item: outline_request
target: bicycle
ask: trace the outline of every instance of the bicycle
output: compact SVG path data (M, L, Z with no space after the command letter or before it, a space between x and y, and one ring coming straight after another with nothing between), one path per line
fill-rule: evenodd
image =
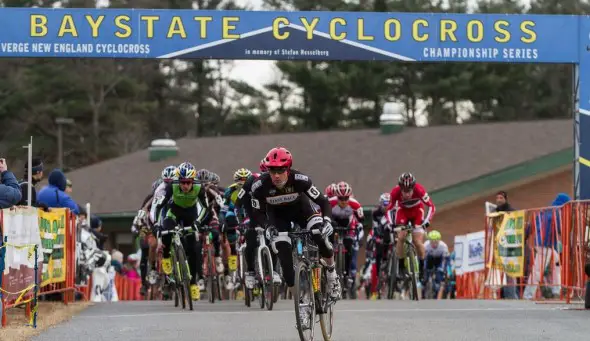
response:
M336 243L334 251L336 266L336 271L339 276L341 284L342 292L342 298L346 299L348 293L350 292L350 299L356 299L355 290L355 279L350 277L350 273L349 272L350 268L346 269L346 255L347 251L344 244L344 239L349 238L346 234L351 230L347 227L334 227L335 237Z
M409 223L406 225L399 226L394 228L394 232L398 233L402 231L406 231L408 232L404 241L396 241L399 242L403 242L404 254L404 262L405 268L408 273L408 277L404 277L404 287L409 291L411 300L419 301L418 290L419 267L417 255L415 247L412 241L412 236L413 224Z
M336 301L330 297L327 285L326 265L324 261L319 259L319 250L310 238L312 234L320 233L319 230L304 230L306 231L286 232L278 232L278 237L288 237L295 242L296 248L297 261L295 267L294 302L297 328L301 341L311 341L314 337L315 316L318 315L323 337L325 341L329 341L332 337L334 318L334 312L333 308ZM309 319L302 318L306 315L305 308L309 309ZM306 296L309 303L304 303ZM306 335L306 330L309 330L309 336Z
M273 264L270 250L266 244L266 239L264 233L264 229L260 227L256 227L255 230L257 232L258 246L255 259L256 279L256 283L253 289L245 288L245 299L251 302L254 298L254 296L258 296L261 310L266 306L267 310L271 311L275 302L275 298L278 294L273 281Z
M203 274L207 281L207 289L208 299L210 303L214 303L217 295L218 300L221 300L221 289L219 285L219 276L216 269L214 253L215 252L213 242L213 236L211 227L207 226L202 229L204 237L204 244L202 248L203 258Z
M173 234L171 245L170 243L173 269L172 276L168 278L173 288L175 307L178 307L180 302L182 302L182 308L185 309L187 301L191 312L193 309L193 303L190 294L190 283L191 279L190 270L185 252L182 243L182 239L185 231L193 230L193 226L186 227L184 227L182 223L175 226L174 230L166 230L160 231L161 235Z
M396 252L395 253L396 240L394 231L385 231L385 233L389 233L389 238L390 242L386 251L384 248L384 252L388 252L387 261L383 264L381 266L378 279L378 293L380 299L381 297L381 290L380 290L383 285L387 288L387 299L392 300L396 291L398 282L397 278L399 273L399 259Z

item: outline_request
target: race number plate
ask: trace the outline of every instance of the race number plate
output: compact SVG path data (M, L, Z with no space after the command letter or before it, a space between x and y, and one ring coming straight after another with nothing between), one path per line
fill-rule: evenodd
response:
M228 262L229 270L232 271L236 271L237 269L237 256L235 255L231 255L230 257L229 255Z

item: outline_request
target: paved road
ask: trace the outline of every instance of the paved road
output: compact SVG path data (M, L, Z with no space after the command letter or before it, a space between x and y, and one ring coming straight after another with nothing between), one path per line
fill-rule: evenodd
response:
M564 306L545 305L516 301L480 301L455 300L451 301L342 301L337 304L335 332L332 339L336 341L407 340L424 341L545 340L585 341L590 340L590 311L576 310L563 310ZM47 331L33 340L38 341L140 341L183 341L262 340L277 341L281 340L298 341L298 336L295 327L292 301L280 301L271 312L245 307L241 301L214 303L199 302L192 313L173 308L168 302L126 302L94 305L68 322ZM316 337L321 341L321 331L317 324Z

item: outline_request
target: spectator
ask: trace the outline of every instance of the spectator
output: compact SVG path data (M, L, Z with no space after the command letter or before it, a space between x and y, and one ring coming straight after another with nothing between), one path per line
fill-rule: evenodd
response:
M71 195L71 194L73 190L73 186L71 180L67 179L66 180L66 188L65 192L69 195Z
M59 169L54 169L49 175L48 180L49 184L40 190L37 199L39 203L42 203L52 208L68 208L77 215L80 213L79 207L65 191L67 182L64 173Z
M78 219L81 223L81 227L83 227L89 231L93 234L97 241L97 246L100 250L104 250L104 244L108 238L107 234L102 233L102 223L101 219L94 215L91 215L90 220L90 226L87 225L87 213L85 210L81 210Z
M113 249L111 253L111 265L115 270L119 275L122 271L123 263L123 254L119 251L115 249Z
M37 196L36 185L42 180L43 176L43 164L41 158L32 158L31 177L32 181L31 198L31 204L33 207L37 207L48 208L44 205L39 206L37 200ZM29 166L27 161L24 168L24 175L23 179L19 184L22 196L22 198L19 203L19 205L24 206L28 206L28 174Z
M497 207L496 208L496 212L506 212L515 211L515 210L509 203L507 197L507 192L503 191L499 191L496 195L496 203Z
M549 208L539 212L535 218L536 222L535 245L535 253L532 272L532 276L529 277L528 284L525 289L523 298L528 299L533 299L536 293L541 277L541 270L543 270L543 274L550 272L551 276L549 281L543 281L552 285L551 289L553 296L558 296L560 292L561 276L560 258L558 251L558 242L560 241L561 229L561 215L556 208ZM566 193L559 193L552 203L552 207L561 207L572 199ZM531 226L527 226L527 237L531 232ZM558 213L554 220L553 212ZM554 266L550 266L552 262Z
M506 286L502 288L501 294L503 298L508 299L520 299L517 291L518 280L512 277L506 276ZM499 191L496 195L496 212L506 212L515 211L508 201L506 191Z
M140 277L138 271L137 272L138 262L139 258L137 254L132 254L128 256L127 261L123 268L123 274L128 278L136 280L140 280Z
M13 173L8 170L7 164L5 159L0 158L0 209L9 208L13 206L18 204L21 199L22 195L17 181Z

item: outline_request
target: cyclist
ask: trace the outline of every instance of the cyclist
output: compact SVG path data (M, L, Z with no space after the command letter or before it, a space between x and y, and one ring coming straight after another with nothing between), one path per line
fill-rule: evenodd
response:
M335 196L335 193L334 195L336 188L336 183L332 183L326 187L324 191L324 195L329 199Z
M428 240L425 244L425 248L426 256L424 266L424 278L423 287L425 287L426 282L434 272L435 276L433 286L434 292L437 296L445 276L445 270L448 263L450 263L450 256L447 244L441 240L442 237L440 232L436 230L433 230L428 233ZM425 290L423 293L423 298L425 295Z
M149 262L149 269L155 269L157 241L151 230L152 226L154 225L155 219L153 219L151 214L148 216L147 212L155 211L156 205L152 204L157 201L162 189L168 183L172 182L175 174L176 166L173 165L165 167L161 174L161 177L156 180L152 186L152 191L145 199L140 210L134 220L132 228L132 232L139 234L141 252L140 269L142 284L140 291L141 296L145 296L147 293L148 284L146 280L148 273L148 260Z
M196 181L201 184L205 191L205 195L207 207L210 207L210 213L202 224L211 228L212 241L214 248L214 253L217 273L223 273L225 269L221 256L220 227L221 221L223 217L220 213L223 203L222 191L219 190L218 186L214 185L216 174L206 169L200 169L196 174ZM204 291L204 281L199 281L199 287Z
M396 207L394 218L390 213L386 215L388 221L396 226L405 225L412 222L414 226L412 233L412 239L417 251L417 255L419 259L419 269L423 269L425 253L424 244L424 233L430 222L435 212L435 206L426 190L421 184L417 183L416 179L411 173L405 172L398 179L398 184L391 190L390 195L391 201L387 209L388 213ZM396 251L400 259L404 259L403 250L403 243L396 243ZM407 231L402 231L396 236L401 240L406 239ZM423 277L423 270L418 273L422 282ZM429 207L427 214L425 216L424 205Z
M382 262L387 260L389 247L394 242L391 239L391 227L387 220L386 213L387 207L390 205L391 197L389 193L382 193L379 198L379 203L376 208L372 210L372 225L371 244L374 248L375 258L375 267L371 272L371 287L372 299L376 298L377 294L376 291L378 282L378 278ZM403 261L399 260L399 270L403 269Z
M327 264L327 278L330 295L335 299L340 299L341 289L335 268L332 245L327 238L334 232L331 221L331 207L329 201L313 184L309 177L291 168L293 161L291 153L283 147L277 147L270 150L265 158L268 173L264 173L252 184L252 206L256 221L273 231L288 232L293 222L301 227L320 232L311 236L319 248L319 253ZM272 240L276 248L285 280L288 286L292 289L294 285L294 270L291 239L282 235ZM313 204L318 205L321 209L321 214Z
M245 168L241 168L237 170L233 174L234 183L227 187L224 194L224 201L221 210L221 215L224 219L222 231L229 244L231 255L236 255L236 244L238 236L239 222L238 214L235 204L239 193L248 177L252 175L251 171ZM229 290L233 289L233 286L227 277L226 288Z
M254 227L263 225L262 223L257 221L255 216L252 212L251 191L253 183L260 177L261 173L252 173L245 182L242 188L238 194L237 199L235 204L236 208L243 208L245 216L244 222L248 227L245 232L246 246L244 253L246 264L245 284L248 289L252 289L255 284L255 256L258 245L257 234ZM273 283L280 285L282 282L278 273L274 270L273 275ZM263 173L267 171L265 163L265 158L260 163L260 171ZM276 253L270 253L273 261L273 268L276 269L277 259ZM272 241L266 240L268 244Z
M331 212L333 221L336 226L350 228L343 241L346 252L345 255L345 271L349 276L350 286L356 277L357 252L359 248L359 242L362 240L364 231L362 223L364 216L361 204L357 200L353 198L353 192L351 186L347 183L342 181L335 185L334 197L329 199L331 207ZM335 243L333 234L330 238L330 242Z
M167 205L168 209L162 223L161 229L166 230L173 230L177 224L181 223L185 226L190 226L197 227L202 225L210 210L206 203L205 193L201 186L195 182L196 170L192 164L185 162L178 166L176 173L179 182L167 184L164 198L162 203L158 206ZM191 275L191 296L194 300L198 300L200 296L200 292L199 288L195 283L202 278L202 255L197 244L196 238L192 237L183 238L183 240ZM172 274L172 264L170 254L170 247L172 235L169 234L162 236L163 250L162 269L166 275Z

